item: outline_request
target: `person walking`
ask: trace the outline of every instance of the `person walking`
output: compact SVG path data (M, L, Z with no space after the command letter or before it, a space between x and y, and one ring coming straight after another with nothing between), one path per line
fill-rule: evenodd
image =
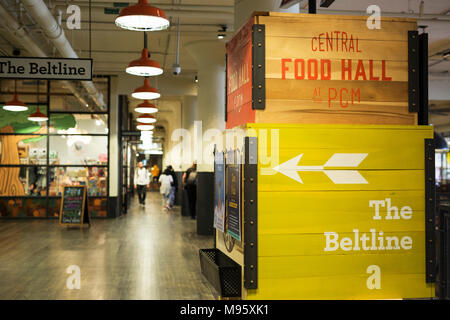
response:
M172 177L173 181L171 185L171 188L169 198L169 206L168 204L169 209L172 209L175 203L175 196L178 189L178 180L175 172L172 166L170 164L167 169L168 169L170 174Z
M189 205L189 209L191 217L191 219L195 219L196 215L196 209L197 181L197 164L194 162L192 166L184 173L182 180L183 186L184 188L187 192Z
M151 173L153 178L153 182L158 182L158 177L159 179L160 170L159 168L155 163L151 169Z
M140 205L145 206L145 201L147 188L149 188L150 180L150 174L146 168L144 166L142 162L138 162L137 167L135 171L134 179L135 185L134 184L135 189L137 189L139 201Z
M165 209L170 210L169 203L169 198L172 186L171 184L173 183L173 179L168 168L166 168L159 178L160 190L160 192L163 196L163 209Z

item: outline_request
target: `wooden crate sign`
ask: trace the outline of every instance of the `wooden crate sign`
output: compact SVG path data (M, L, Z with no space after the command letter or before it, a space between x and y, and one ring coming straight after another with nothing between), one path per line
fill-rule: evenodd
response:
M382 18L382 29L368 29L366 25L367 17L276 13L270 13L255 15L227 45L228 69L228 82L235 82L232 77L236 70L245 69L245 76L249 71L261 68L261 64L250 59L242 60L244 50L251 49L252 39L247 37L249 28L253 25L263 25L265 29L265 42L252 45L262 45L265 49L265 86L266 98L264 110L252 110L251 105L252 98L242 95L239 101L235 96L235 91L228 89L228 98L227 102L228 116L227 129L246 123L307 123L330 124L388 124L417 125L417 114L408 112L408 31L417 29L417 23L414 19ZM250 72L246 80L255 84ZM245 86L238 86L240 90L244 90ZM239 119L238 115L245 115Z
M258 289L246 291L246 299L382 299L425 298L434 296L434 285L426 282L425 199L425 139L433 138L433 128L426 126L375 126L248 124L247 131L258 138Z

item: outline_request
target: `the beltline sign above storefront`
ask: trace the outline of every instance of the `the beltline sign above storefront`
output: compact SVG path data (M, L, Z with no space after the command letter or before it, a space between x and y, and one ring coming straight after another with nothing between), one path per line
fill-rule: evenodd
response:
M0 57L0 78L14 78L37 79L64 80L92 80L92 59L78 59L56 58L37 58L15 57Z

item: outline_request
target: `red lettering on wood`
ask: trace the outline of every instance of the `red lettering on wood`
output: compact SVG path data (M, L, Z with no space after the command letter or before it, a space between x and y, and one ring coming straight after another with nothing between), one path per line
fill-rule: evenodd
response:
M355 76L355 80L358 80L361 75L363 78L363 80L367 80L365 72L364 65L362 60L359 60Z
M348 78L347 80L352 80L352 72L351 74L352 68L352 60L350 59L344 60L346 59L342 59L341 64L342 80L346 80L345 74L346 73L348 74ZM346 65L346 60L348 64L348 66L346 66Z
M317 37L313 37L312 40L311 44L312 48L312 51L317 51L317 47L318 46L314 47L314 40L318 40L318 38Z
M375 77L373 74L373 60L369 60L369 66L370 74L369 72L370 77L369 75L369 80L374 81L378 81L379 79L379 77Z
M344 106L343 101L343 92L345 91L347 94L348 96L348 90L345 88L341 88L340 93L340 106L343 108L347 108L348 106L348 100L347 98L346 103Z
M290 69L286 66L287 61L288 62L292 62L292 59L282 59L282 79L285 80L286 78L286 71Z
M386 74L386 61L384 60L382 60L382 81L392 81L392 77L387 77Z
M342 51L348 51L347 47L347 43L348 37L346 32L342 32ZM344 48L345 46L345 50Z
M334 88L329 88L328 98L329 102L328 100L329 104L328 102L329 109L331 106L331 101L336 99L337 95L337 90ZM334 97L331 96L331 92L334 91Z
M354 103L354 98L357 97L358 99L358 103L360 103L360 89L357 89L355 92L353 88L352 87L352 97L351 95L352 101L352 106Z
M303 80L305 77L305 63L304 59L296 59L294 63L295 63L295 79L299 80ZM301 74L299 74L299 63L301 63Z
M331 61L327 59L322 59L321 62L321 80L331 80ZM326 73L325 75L325 71L326 69Z
M308 62L308 79L311 80L317 80L318 76L318 63L316 59L309 59ZM314 64L314 74L312 74L312 68Z

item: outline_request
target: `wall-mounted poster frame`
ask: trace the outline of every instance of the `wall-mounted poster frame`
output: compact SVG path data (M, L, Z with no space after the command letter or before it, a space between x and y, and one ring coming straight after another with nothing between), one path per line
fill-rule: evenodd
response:
M214 228L224 233L225 211L225 206L226 202L225 197L225 157L223 152L219 152L216 150L214 154L214 159L215 189L214 224Z
M227 152L226 181L226 204L227 202L226 211L226 220L225 218L226 233L236 240L240 242L242 233L241 226L241 183L242 179L241 156L241 152L238 150L232 150Z

